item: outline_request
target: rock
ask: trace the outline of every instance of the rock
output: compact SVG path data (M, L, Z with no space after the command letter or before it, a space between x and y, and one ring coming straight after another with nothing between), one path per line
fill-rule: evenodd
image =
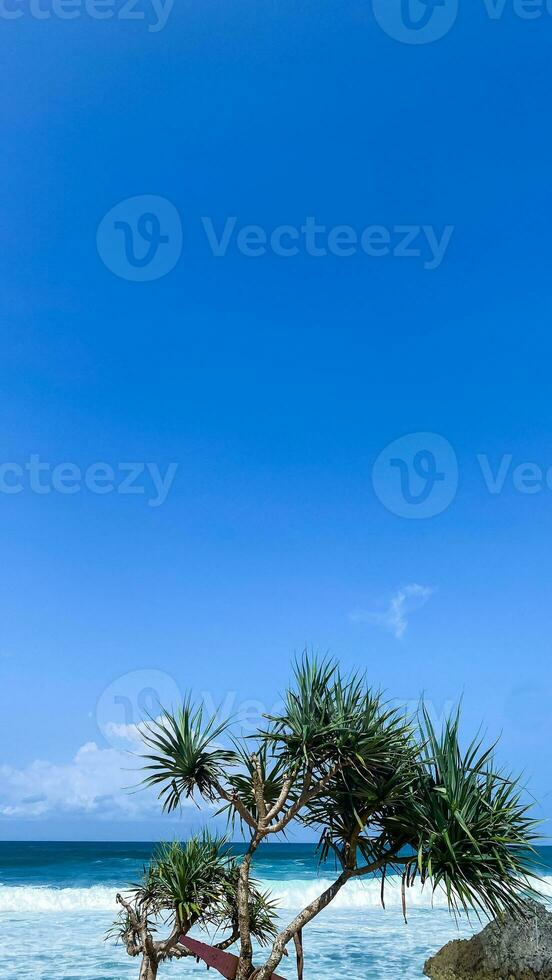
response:
M424 975L434 980L552 980L552 915L541 905L531 902L529 918L521 919L506 915L503 919L493 921L480 933L471 939L451 942L425 964Z

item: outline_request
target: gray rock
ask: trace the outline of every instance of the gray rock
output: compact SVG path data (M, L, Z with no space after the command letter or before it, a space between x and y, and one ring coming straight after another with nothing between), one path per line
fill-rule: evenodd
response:
M508 916L492 922L480 933L471 939L451 942L425 964L424 975L434 980L552 980L552 915L541 905L531 902L531 912L527 919L519 919Z

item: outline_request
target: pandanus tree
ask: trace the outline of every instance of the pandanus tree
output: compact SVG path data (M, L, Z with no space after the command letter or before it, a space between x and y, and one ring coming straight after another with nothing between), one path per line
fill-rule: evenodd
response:
M379 875L383 903L389 873L400 874L405 915L408 890L417 881L430 889L443 889L451 909L495 914L505 911L523 915L532 892L532 867L536 824L523 801L520 782L494 767L493 748L485 749L479 739L463 749L458 714L449 719L441 732L436 732L424 708L414 720L388 703L358 675L344 677L336 663L305 656L297 664L280 713L269 717L254 737L241 738L232 733L232 725L206 719L203 710L188 701L176 712L168 711L145 726L145 784L156 787L164 809L172 812L189 796L225 812L231 828L243 831L247 846L234 878L235 937L240 951L236 980L270 980L292 940L297 945L300 977L302 973L301 939L303 930L350 881ZM253 963L254 928L251 868L260 845L285 833L295 823L312 829L318 837L321 861L338 865L332 884L282 926L273 938L266 962L255 971Z
M159 846L144 871L140 882L116 897L121 910L107 937L120 940L131 957L141 957L140 980L155 980L161 963L194 955L184 942L187 933L196 925L212 931L216 937L222 936L216 944L217 949L224 950L233 945L239 937L235 898L239 869L224 840L206 832L182 845L178 842ZM268 894L261 891L253 881L249 894L249 916L252 934L262 947L275 938L275 905ZM162 928L166 934L165 938L157 938Z

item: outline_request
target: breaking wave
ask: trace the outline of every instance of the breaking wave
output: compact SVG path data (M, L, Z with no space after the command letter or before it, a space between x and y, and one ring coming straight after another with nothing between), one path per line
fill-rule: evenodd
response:
M115 898L117 888L99 885L86 888L57 888L34 886L12 886L0 885L0 913L66 913L87 911L101 913L114 913L117 909ZM270 890L283 909L299 909L322 893L331 883L331 879L320 878L311 880L289 879L272 880L263 882L263 886ZM332 902L331 909L366 909L380 907L380 882L375 880L349 882ZM417 885L407 891L408 908L446 908L446 896L438 890L434 895L429 889ZM401 909L401 893L399 879L390 877L386 885L385 898L387 909ZM552 876L546 876L538 888L546 900L552 901Z
M86 911L109 912L116 911L116 889L103 886L92 886L88 888L56 888L36 886L6 886L0 885L0 912L32 913L59 912L77 912Z

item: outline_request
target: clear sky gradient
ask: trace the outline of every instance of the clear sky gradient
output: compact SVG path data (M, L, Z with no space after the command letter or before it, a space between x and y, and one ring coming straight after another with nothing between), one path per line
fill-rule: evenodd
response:
M181 0L157 33L140 20L38 19L25 4L19 19L0 19L3 58L2 141L1 465L4 485L19 492L1 492L0 687L0 837L146 839L187 827L199 818L188 809L180 822L162 820L151 798L126 793L133 723L150 687L164 700L189 689L209 703L255 714L249 699L271 708L285 682L291 657L306 645L366 670L373 683L413 705L424 692L438 717L463 695L465 728L502 736L501 759L526 773L541 816L552 816L550 734L552 493L544 474L552 466L550 214L550 14L527 20L508 3L495 19L482 2L463 2L448 33L432 43L401 43L378 24L369 0L321 3ZM270 233L283 224L299 230L311 216L324 228L381 226L395 249L404 227L454 230L439 268L426 268L427 239L417 236L423 255L314 254L300 237L297 255L244 255L233 238L225 255L213 255L202 217L220 232L229 216ZM98 253L96 238L101 219L118 203L145 194L170 200L182 220L182 253L167 276L136 283L113 273ZM371 481L374 462L389 443L410 433L438 434L449 442L458 463L458 487L442 513L416 520L401 516L383 504ZM73 476L102 461L112 468L120 489L120 464L179 465L165 501L154 507L150 478L141 478L144 494L61 492L47 482L54 467L71 462ZM500 493L489 492L478 453L495 476L504 457L512 457ZM542 468L526 477L513 470L526 462ZM50 468L32 476L32 456Z

